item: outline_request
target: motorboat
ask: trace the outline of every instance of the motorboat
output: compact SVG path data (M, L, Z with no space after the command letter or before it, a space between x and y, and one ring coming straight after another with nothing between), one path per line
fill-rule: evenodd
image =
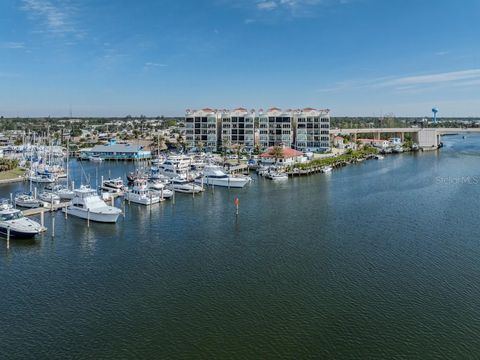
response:
M216 165L206 165L203 170L203 174L195 179L195 182L207 185L236 188L243 188L246 184L250 182L251 178L242 176L233 176L226 173L220 166Z
M166 188L167 184L171 181L150 180L149 179L147 183L148 185L148 189L151 191L155 192L156 194L160 196L160 199L165 198L163 199L167 199L173 196L173 191L169 189Z
M38 199L43 202L49 204L56 205L60 204L60 197L56 194L52 192L50 192L45 191L38 194Z
M264 176L267 178L274 181L281 181L288 180L288 174L285 173L275 172L272 171L268 173Z
M45 186L44 190L48 193L52 193L57 195L62 199L70 200L73 199L74 195L75 195L73 190L67 189L69 188L63 185L56 185L50 184Z
M11 204L5 202L0 205L0 235L7 236L8 232L11 238L31 238L38 234L42 231L42 226L37 222L25 217L21 211L17 209L13 208Z
M170 185L169 185L171 189L177 192L186 193L198 193L204 190L201 186L197 185L192 181L187 180L183 178L177 177L171 179Z
M103 191L111 193L123 194L127 189L127 188L124 184L122 179L120 178L116 178L112 179L104 180L103 181L100 188Z
M22 194L17 194L14 199L15 205L18 206L25 208L37 208L41 206L41 202L29 193L20 193Z
M385 157L383 155L377 154L374 158L378 160L383 160Z
M324 173L328 173L332 172L333 168L330 166L325 166L321 167L321 172Z
M143 205L151 205L157 203L161 201L160 197L157 192L154 192L148 189L147 180L139 178L140 179L135 180L132 188L125 192L124 196L126 201L132 202Z
M74 190L75 196L69 206L65 209L62 210L68 212L68 215L74 216L96 222L107 223L115 223L121 213L121 210L115 207L107 205L100 197L95 190L87 186L82 186L79 188Z

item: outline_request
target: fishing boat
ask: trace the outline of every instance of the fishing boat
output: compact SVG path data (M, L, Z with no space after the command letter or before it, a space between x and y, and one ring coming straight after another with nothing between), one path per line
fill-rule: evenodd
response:
M82 186L79 188L74 190L75 196L69 206L62 211L68 211L68 215L74 216L96 222L107 223L115 223L121 213L121 210L115 207L107 205L100 197L95 190L86 186Z
M235 188L242 188L252 180L248 177L240 176L232 176L226 173L220 166L214 165L206 165L203 170L203 174L195 179L195 182L198 183L215 186Z
M15 205L18 206L25 208L37 208L41 206L41 202L29 193L20 193L22 194L17 194L14 199Z
M157 192L149 191L147 184L147 180L139 178L140 179L135 180L133 187L126 192L124 196L126 201L132 202L143 205L151 205L157 203L161 201L160 197Z
M6 236L9 232L10 238L31 238L40 233L43 227L37 222L25 217L21 211L13 208L14 207L9 204L5 202L0 205L0 235Z
M127 189L127 188L124 184L123 180L120 177L118 178L103 180L100 189L103 191L111 193L123 194Z

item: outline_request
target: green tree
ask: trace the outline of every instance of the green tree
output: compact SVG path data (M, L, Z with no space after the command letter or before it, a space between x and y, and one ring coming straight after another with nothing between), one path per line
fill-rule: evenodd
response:
M278 159L284 157L283 152L283 148L280 146L275 146L270 149L269 154L274 158L275 162L276 164L278 160Z

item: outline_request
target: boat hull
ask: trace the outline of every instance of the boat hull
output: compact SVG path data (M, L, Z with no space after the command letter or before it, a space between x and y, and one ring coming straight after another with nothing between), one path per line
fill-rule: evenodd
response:
M10 228L10 238L19 239L30 239L35 237L41 231L23 231L17 230L13 228ZM0 236L6 237L8 231L6 227L1 226L0 229Z
M150 197L139 197L128 193L125 194L125 199L126 201L142 205L146 205L146 206L161 202L160 201L160 199L157 195Z
M247 179L236 178L226 179L218 179L214 178L204 177L203 180L203 184L209 186L225 187L230 188L243 188L250 181ZM194 180L197 184L201 184L202 182L202 178Z
M90 211L89 215L87 211L72 207L67 207L67 213L68 215L77 217L95 222L104 223L116 223L120 214L121 213L101 213ZM65 208L61 211L65 212Z

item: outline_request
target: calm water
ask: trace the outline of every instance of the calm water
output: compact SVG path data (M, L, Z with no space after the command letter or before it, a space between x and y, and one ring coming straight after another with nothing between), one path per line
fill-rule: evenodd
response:
M115 225L93 224L88 230L85 221L56 214L56 237L52 239L50 231L36 241L12 243L9 251L2 239L0 249L0 358L109 358L390 358L477 358L480 353L480 238L478 234L480 194L480 136L469 136L466 140L456 136L445 138L446 147L439 152L393 155L382 161L369 161L335 171L331 174L299 178L280 184L261 179L242 190L215 189L200 196L177 195L175 207L169 201L149 209L132 205L126 207L126 216ZM99 174L125 174L125 168L114 163L97 165L83 163L94 184L98 165ZM0 195L6 196L23 185L0 187ZM240 197L240 216L236 219L233 198ZM81 170L74 161L74 171L78 181ZM52 224L48 214L45 225Z

